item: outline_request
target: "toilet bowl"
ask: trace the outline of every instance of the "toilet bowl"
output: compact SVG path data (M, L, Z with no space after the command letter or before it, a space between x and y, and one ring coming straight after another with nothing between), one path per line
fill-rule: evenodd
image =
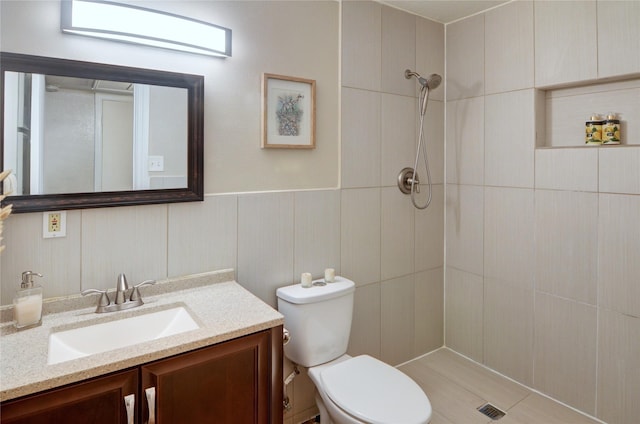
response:
M310 368L308 372L317 389L316 402L320 411L322 424L425 424L430 421L432 410L429 400L420 387L404 373L389 365L367 355L352 357L345 355L329 363Z
M293 362L307 368L310 377L317 389L316 402L320 412L321 424L426 424L430 422L432 410L428 397L410 377L393 367L368 355L352 357L346 354L351 327L355 286L354 282L342 277L336 277L333 283L318 282L308 289L298 284L277 289L278 308L285 318L285 324L291 336L290 341L284 347L284 353Z

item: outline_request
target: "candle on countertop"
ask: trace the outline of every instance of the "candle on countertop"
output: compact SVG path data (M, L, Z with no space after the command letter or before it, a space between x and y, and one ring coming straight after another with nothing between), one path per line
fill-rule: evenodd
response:
M324 278L326 282L331 283L335 281L335 270L332 268L326 268L324 274Z
M312 275L309 273L302 273L301 276L301 283L302 287L307 288L313 287L312 286Z

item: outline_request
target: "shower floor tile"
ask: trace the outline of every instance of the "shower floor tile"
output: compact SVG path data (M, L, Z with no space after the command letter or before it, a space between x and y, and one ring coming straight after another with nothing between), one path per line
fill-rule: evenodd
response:
M467 424L496 422L500 424L596 424L600 422L579 413L559 403L538 394L479 365L446 348L406 363L398 368L413 378L423 389L430 399L434 412L431 424ZM487 402L506 412L506 416L495 422L476 410Z

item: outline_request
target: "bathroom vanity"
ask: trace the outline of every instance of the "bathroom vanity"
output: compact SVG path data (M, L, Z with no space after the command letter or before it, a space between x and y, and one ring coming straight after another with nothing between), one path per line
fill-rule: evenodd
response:
M45 315L42 327L19 332L10 330L10 324L3 323L0 343L1 389L0 417L2 423L58 423L62 422L121 423L185 423L204 422L227 423L282 423L282 316L233 281L223 281L187 289L148 297L145 305L129 314L143 314L177 304L187 309L198 323L200 328L142 343L53 364L47 355L49 335L71 328L84 328L122 317L110 317L87 308Z

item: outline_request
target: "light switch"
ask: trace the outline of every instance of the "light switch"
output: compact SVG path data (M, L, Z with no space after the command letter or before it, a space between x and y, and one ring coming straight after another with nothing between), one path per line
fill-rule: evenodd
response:
M156 172L163 171L164 169L164 157L162 156L149 156L149 164L148 168L150 172Z

